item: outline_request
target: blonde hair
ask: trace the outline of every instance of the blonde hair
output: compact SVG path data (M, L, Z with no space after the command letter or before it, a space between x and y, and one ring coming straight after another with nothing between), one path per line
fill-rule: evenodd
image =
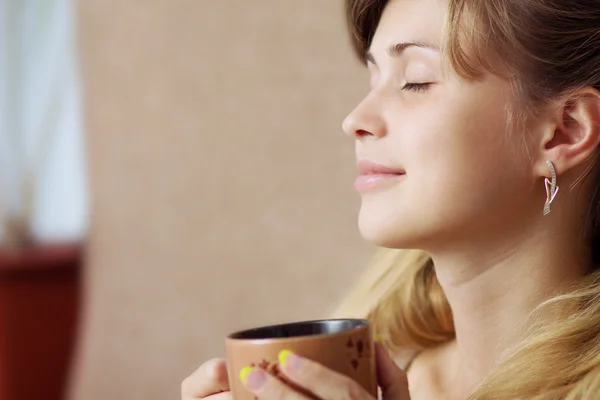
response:
M502 60L517 97L523 105L511 117L520 121L534 114L537 106L581 88L590 87L600 90L600 0L449 0L445 50L454 69L465 79L478 79L485 70L495 73L492 57ZM600 271L596 269L575 285L571 292L544 302L532 315L532 324L524 339L509 351L494 371L471 396L470 400L493 399L573 400L600 398ZM454 339L455 335L451 309L436 276L431 258L424 251L381 249L345 301L335 313L335 317L357 317L369 319L377 332L393 351L426 349ZM387 0L346 0L347 15L353 45L360 59L364 60ZM600 265L600 173L590 174L594 180L583 239L590 243L592 264Z

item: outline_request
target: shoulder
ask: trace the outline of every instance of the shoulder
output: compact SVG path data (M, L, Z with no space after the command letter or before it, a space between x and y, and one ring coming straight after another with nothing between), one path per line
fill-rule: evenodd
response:
M419 398L436 398L435 393L441 393L442 372L447 362L447 356L449 345L445 344L433 348L427 349L417 352L413 351L411 355L404 353L394 357L398 365L407 373L411 394Z
M409 368L412 363L417 357L420 352L419 350L405 349L396 351L392 354L392 358L398 366L406 372Z

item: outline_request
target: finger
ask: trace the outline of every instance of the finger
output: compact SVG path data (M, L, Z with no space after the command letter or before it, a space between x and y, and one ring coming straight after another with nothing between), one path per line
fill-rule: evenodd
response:
M211 395L204 397L182 397L182 400L196 400L200 399L213 400L233 400L233 397L231 392L229 391L225 391L227 392L223 392Z
M246 367L240 372L240 378L245 387L255 395L262 400L308 400L311 398L301 394L281 381L260 368Z
M375 347L377 372L379 386L381 387L383 400L410 400L410 396L407 377L406 373L397 366L381 343L375 343Z
M290 381L320 398L328 400L371 400L373 397L356 382L348 377L325 367L318 363L305 358L284 349L279 356L279 362L281 366L281 370Z
M201 366L191 375L182 382L181 389L182 398L202 398L224 391L229 391L229 386L226 361L223 359L213 359L208 361Z

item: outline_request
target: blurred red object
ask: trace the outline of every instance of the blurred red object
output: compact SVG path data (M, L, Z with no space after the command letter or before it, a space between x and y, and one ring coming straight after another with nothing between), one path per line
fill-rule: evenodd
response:
M0 248L0 400L27 400L32 399L63 400L76 338L80 293L80 274L83 257L83 245L79 243L54 245L46 244L35 245L22 250Z

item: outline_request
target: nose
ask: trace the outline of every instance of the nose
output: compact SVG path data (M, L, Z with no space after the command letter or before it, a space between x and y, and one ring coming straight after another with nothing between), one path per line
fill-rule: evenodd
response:
M365 139L370 137L375 138L380 138L386 135L386 125L381 113L381 108L374 92L371 92L343 121L342 128L347 135L356 139Z

